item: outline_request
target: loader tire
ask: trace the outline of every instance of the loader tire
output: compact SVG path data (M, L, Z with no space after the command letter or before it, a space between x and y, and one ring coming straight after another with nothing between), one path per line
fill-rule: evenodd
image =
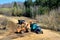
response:
M43 34L43 31L41 31L41 34Z
M24 34L24 31L21 31L21 34Z
M26 32L30 32L30 29L26 29Z

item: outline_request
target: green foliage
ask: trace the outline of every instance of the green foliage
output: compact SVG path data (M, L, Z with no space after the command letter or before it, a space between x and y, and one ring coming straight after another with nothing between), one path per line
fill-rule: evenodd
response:
M26 16L30 17L31 18L32 17L31 8L31 7L33 4L32 0L26 0L24 3L26 11L25 14L26 12Z
M38 10L38 15L39 15L43 14L43 10L44 12L43 7L40 6Z
M11 10L11 8L0 8L0 11L5 11L6 12Z
M13 7L16 7L17 9L17 3L15 1Z
M21 10L15 1L12 9L12 15L15 16L21 16L22 14L22 8Z
M52 9L55 9L59 7L60 5L60 0L35 0L33 3L32 0L26 0L24 3L26 11L26 14L29 15L30 15L30 17L34 16L35 18L36 14L37 11L38 16L39 15L43 15L50 12ZM36 12L34 12L32 13L31 7L35 8L34 7L36 6L38 8L38 12L36 9ZM29 8L29 10L26 9ZM35 6L33 6L33 5L34 5Z
M40 5L41 4L41 0L36 0L35 3L35 5Z
M32 14L31 16L31 9L30 8L26 8L26 13L25 11L26 16L31 18Z
M33 4L32 0L28 0L24 2L25 7L31 8L29 7L33 5L32 2Z
M48 12L53 9L58 8L60 6L59 3L60 5L60 0L35 0L35 5L38 6L42 6L40 7L39 7L38 12L39 14L43 14L48 11Z
M12 12L11 13L11 8L0 8L0 14L3 14L8 15L6 14L10 15Z

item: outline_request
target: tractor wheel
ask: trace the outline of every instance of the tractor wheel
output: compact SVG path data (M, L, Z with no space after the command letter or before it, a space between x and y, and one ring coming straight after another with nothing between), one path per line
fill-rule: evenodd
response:
M24 31L21 31L21 34L24 34Z
M37 34L43 34L43 31L36 31Z
M38 32L37 30L36 34L40 34L39 30Z
M30 29L26 29L26 32L30 32Z
M39 32L42 34L43 34L43 31Z
M28 29L28 32L30 32L30 29Z

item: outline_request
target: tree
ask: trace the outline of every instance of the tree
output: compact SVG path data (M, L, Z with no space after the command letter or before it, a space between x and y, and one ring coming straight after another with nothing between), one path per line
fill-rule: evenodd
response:
M40 15L47 13L49 14L49 12L53 9L55 9L59 7L60 5L60 0L35 0L33 3L32 0L25 0L24 4L25 6L26 12L25 12L27 16L28 14L30 18L31 16L31 18L36 16L37 15L41 14ZM35 9L36 9L36 11L32 10ZM34 6L33 7L33 5L34 5ZM34 15L34 16L33 17L33 15Z
M21 16L22 12L22 8L21 10L20 8L17 4L17 2L14 2L12 13L13 16Z
M17 13L18 7L16 2L14 2L13 8L13 12L12 15L14 16L18 16L16 15Z
M27 16L31 18L32 18L32 15L31 8L33 4L32 0L25 0L24 4L25 6L26 12L25 12ZM28 15L29 15L30 16L28 16Z

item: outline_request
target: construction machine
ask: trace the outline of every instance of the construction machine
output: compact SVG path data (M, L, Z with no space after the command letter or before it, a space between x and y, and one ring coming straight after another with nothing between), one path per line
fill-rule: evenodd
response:
M22 34L26 32L29 32L30 30L28 26L29 25L25 23L25 20L18 20L18 26L16 30L16 33L21 33Z

